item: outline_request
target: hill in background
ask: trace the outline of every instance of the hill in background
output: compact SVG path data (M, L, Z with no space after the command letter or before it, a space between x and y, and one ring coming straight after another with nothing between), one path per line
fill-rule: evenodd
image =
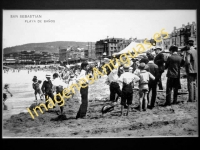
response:
M31 51L33 50L42 52L59 53L59 48L61 48L66 47L66 48L71 46L78 47L86 49L88 49L88 42L83 42L67 41L58 41L54 42L38 43L32 43L21 45L16 46L12 47L8 47L3 49L4 54L13 53L19 52L25 50L31 50ZM95 42L91 42L89 44L91 48L91 43L92 43L93 47L95 44Z

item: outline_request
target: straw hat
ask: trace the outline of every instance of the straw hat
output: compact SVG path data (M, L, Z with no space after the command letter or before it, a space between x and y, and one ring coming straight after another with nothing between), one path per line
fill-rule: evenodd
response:
M45 76L50 78L52 76L49 74L45 74L47 75Z
M162 50L163 49L159 46L155 46L157 47L154 47L154 50L158 49Z

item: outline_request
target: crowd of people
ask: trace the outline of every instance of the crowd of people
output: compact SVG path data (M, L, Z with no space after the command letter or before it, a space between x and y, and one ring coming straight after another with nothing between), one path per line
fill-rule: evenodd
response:
M197 51L194 47L194 41L189 40L186 47L180 51L182 53L178 53L178 46L171 46L169 50L171 55L166 58L162 51L162 47L155 47L155 52L156 56L154 57L151 53L147 53L147 56L139 60L132 59L133 62L131 66L127 66L125 65L111 71L106 82L110 87L110 100L116 103L117 97L115 100L115 94L121 97L121 115L123 115L123 109L127 107L127 111L126 115L128 115L129 107L132 103L133 99L133 90L134 86L138 81L139 87L139 105L137 108L141 111L146 111L147 108L152 109L155 107L156 98L157 94L157 89L163 90L162 80L161 79L163 73L167 68L166 100L163 106L169 106L173 104L178 104L177 98L178 94L178 90L181 89L180 77L180 73L181 67L184 67L187 75L187 80L188 90L189 94L187 102L193 102L197 101ZM173 89L173 102L171 99L171 95ZM152 90L152 95L149 99L149 94Z
M56 103L54 95L57 94L61 94L59 95L63 96L63 89L69 87L69 85L73 85L72 84L77 82L88 73L89 68L89 64L87 62L83 62L81 65L81 71L79 74L79 68L75 69L72 68L72 69L67 68L54 73L53 75L53 79L51 79L51 75L50 74L46 74L46 80L44 81L43 82L41 86L41 81L39 79L38 81L36 76L33 77L33 87L36 100L37 100L37 93L42 101L42 96L46 97L45 98L45 104L48 109L49 101L48 101L49 97L53 102L54 103L53 108L55 108L55 103ZM84 118L86 114L87 110L88 102L88 87L84 88L81 88L80 91L82 100L81 105L76 117L77 119L80 118ZM57 103L60 107L60 113L57 114L62 115L64 114L64 106L59 104L62 102ZM60 96L56 97L56 100L60 100ZM87 85L85 84L81 85L83 86Z
M145 111L148 109L153 109L155 106L157 94L158 89L163 90L162 78L163 72L167 69L166 97L164 107L178 103L178 90L181 89L180 76L180 69L184 66L187 76L187 85L189 94L188 98L188 102L193 102L197 101L197 51L194 47L194 41L189 40L186 47L179 54L177 46L171 46L169 49L171 55L166 58L162 52L162 48L158 47L155 47L155 56L151 53L147 52L146 56L139 60L135 58L131 58L131 64L127 65L126 63L118 65L118 64L115 60L114 64L118 67L113 67L111 71L106 67L107 73L107 78L105 83L109 85L110 93L110 101L115 105L119 97L121 97L121 115L123 115L124 109L127 109L126 114L124 114L128 116L130 106L135 98L133 95L133 91L136 87L136 84L138 84L139 97L139 104L137 108L140 111ZM94 73L92 67L102 68L96 64L92 66L87 63L88 62L83 62L80 67L76 68L67 68L57 69L51 70L54 72L52 81L49 74L46 75L46 79L43 83L35 76L33 79L33 87L36 100L37 100L37 94L41 100L44 97L46 101L50 97L55 104L54 95L54 91L56 94L60 93L61 95L64 88L75 82L75 83L88 74L90 74L92 79ZM81 99L81 104L76 116L76 119L81 118L86 118L87 111L88 105L88 79L86 82L82 85L80 89ZM64 107L60 106L60 114L64 114ZM173 102L171 99L171 95L173 89ZM152 91L151 97L149 96ZM106 60L109 62L109 59ZM48 102L45 103L48 105Z

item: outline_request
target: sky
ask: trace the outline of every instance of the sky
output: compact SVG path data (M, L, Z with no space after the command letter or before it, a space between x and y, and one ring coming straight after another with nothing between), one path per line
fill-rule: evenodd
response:
M145 38L152 39L155 33L159 33L163 29L170 34L173 30L175 26L178 28L182 27L182 23L186 25L189 23L196 22L196 10L3 10L3 48L26 44L31 43L38 43L58 41L67 41L90 42L95 42L108 37L111 38L123 38L127 39L132 38L143 39ZM40 17L32 18L21 18L25 15L34 15ZM51 20L51 22L44 22L47 20Z

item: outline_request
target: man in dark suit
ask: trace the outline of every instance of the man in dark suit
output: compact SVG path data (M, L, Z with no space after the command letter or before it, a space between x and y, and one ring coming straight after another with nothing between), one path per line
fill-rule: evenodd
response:
M178 90L180 87L180 67L184 65L184 61L183 61L182 57L177 54L178 48L177 46L171 46L169 50L170 51L172 55L168 57L167 61L165 65L165 69L168 69L167 75L168 79L167 78L166 93L166 101L164 105L165 106L171 105L171 94L172 88L174 91L173 100L173 104L176 104L177 102Z
M41 89L44 96L45 94L46 104L45 102L47 109L48 107L49 102L46 101L50 98L49 97L53 100L54 105L55 103L53 92L53 85L51 79L50 80L51 75L47 74L46 77L47 80L44 81L42 86ZM52 107L55 108L55 107L56 106Z
M165 60L164 55L165 54L161 53L162 49L161 47L155 47L155 50L154 48L156 55L154 59L154 63L158 66L158 68L160 75L158 81L159 90L163 90L163 88L161 78L163 71L164 73L165 68L164 64Z
M148 84L149 88L148 94L147 97L148 103L150 104L149 108L152 109L155 107L155 103L157 94L157 85L159 77L160 77L159 74L158 66L153 62L154 56L151 54L148 55L149 62L147 64L149 68L149 72L155 77L155 80L150 79ZM151 100L149 103L149 94L151 90L152 92Z

